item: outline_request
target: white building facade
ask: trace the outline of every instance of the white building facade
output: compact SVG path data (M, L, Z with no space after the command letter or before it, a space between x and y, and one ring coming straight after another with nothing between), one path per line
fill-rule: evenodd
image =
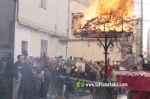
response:
M59 42L59 38L63 36L67 36L68 30L68 23L69 25L68 16L68 9L69 5L68 0L19 0L16 4L16 13L15 34L15 40L14 53L15 61L17 55L22 53L22 50L27 50L28 53L33 55L36 57L38 57L45 52L48 56L53 56L51 57L62 55L65 57L66 55L66 45L61 45Z

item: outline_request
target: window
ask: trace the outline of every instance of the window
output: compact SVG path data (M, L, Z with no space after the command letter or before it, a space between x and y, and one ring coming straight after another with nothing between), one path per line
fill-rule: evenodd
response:
M41 40L41 53L44 54L44 53L47 54L48 42L47 40Z
M22 47L21 51L22 49L22 54L26 56L28 53L28 42L26 41L22 41Z
M22 52L24 50L28 51L28 42L26 41L22 41Z
M40 0L40 7L44 8L45 10L46 8L46 1L48 0Z

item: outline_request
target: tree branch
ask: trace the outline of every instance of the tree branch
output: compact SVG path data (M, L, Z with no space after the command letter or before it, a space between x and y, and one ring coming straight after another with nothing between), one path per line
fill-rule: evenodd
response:
M99 42L100 42L103 47L105 47L101 40L98 38L97 38Z

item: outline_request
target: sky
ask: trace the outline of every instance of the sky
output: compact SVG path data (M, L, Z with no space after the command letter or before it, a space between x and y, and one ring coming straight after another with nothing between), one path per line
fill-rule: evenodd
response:
M145 50L146 52L147 44L147 34L150 27L150 0L143 0L143 21L144 19L143 24L143 50Z
M150 27L150 0L143 0L143 50L146 51L147 47L147 34ZM136 17L141 18L141 0L135 0L134 6L135 4L135 11L134 9Z

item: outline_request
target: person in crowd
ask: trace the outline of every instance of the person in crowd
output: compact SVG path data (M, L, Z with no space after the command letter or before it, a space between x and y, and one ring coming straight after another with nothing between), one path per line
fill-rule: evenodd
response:
M115 65L113 70L112 71L111 76L111 80L112 82L116 82L116 77L118 69L119 71L119 66Z
M34 95L34 99L39 99L40 95L41 83L44 82L44 78L42 68L40 65L40 60L37 56L37 58L35 58L35 62L33 66L34 70L34 78L33 85Z
M111 81L112 83L116 83L116 78L117 72L119 69L120 68L116 65L114 65L114 69L112 70L111 77ZM117 99L117 93L118 89L119 88L115 87L113 88L112 89L112 94L114 98L112 99Z
M25 60L23 64L23 69L22 73L23 71L22 75L23 89L23 99L33 99L33 83L34 75L32 70L33 68L31 64L31 61L29 56L27 56L26 55Z
M66 63L65 61L64 65L66 76L70 76L71 70L72 69L73 69L75 65L72 59L70 58L66 58ZM68 99L69 99L69 94L73 92L74 90L73 85L74 87L74 83L72 83L68 82L68 79L65 83L66 87L64 94L65 98ZM78 91L77 89L76 91ZM68 68L68 69L67 70L67 68Z
M93 65L93 64L92 60L89 60L89 65Z
M3 57L3 67L1 73L1 74L3 78L3 86L5 90L4 98L2 99L12 99L12 95L13 85L13 74L14 76L13 69L13 57L12 53L6 53Z
M125 58L117 61L115 62L120 62L121 65L119 65L123 67L127 70L130 70L135 64L135 60L132 54L132 48L128 47L130 48L126 48L125 52L126 50L126 53Z
M136 61L137 68L138 70L142 70L142 64L144 64L144 59L142 54L140 54L142 53L138 54L138 57Z
M77 58L75 57L73 57L73 61L76 62L77 62Z
M100 78L103 79L104 78L105 66L104 64L99 61L97 63L101 70L100 71Z
M42 89L43 99L47 99L47 94L49 89L50 81L50 72L47 64L44 68L43 66L42 72L42 76L43 74L42 79Z
M0 85L3 85L2 72L3 66L4 66L2 58L0 58ZM0 95L2 99L4 98L3 94L4 96L3 92L4 94L3 86L0 86Z
M70 56L70 60L74 65L76 62L76 61L74 57L72 56Z
M119 67L120 65L120 70L130 70L134 67L135 63L135 59L132 53L132 49L133 48L130 47L126 48L126 51L125 49L126 53L125 58L115 62L119 62L120 63ZM120 88L120 93L124 94L128 93L126 92L128 91L122 88Z
M32 71L34 75L33 82L33 97L34 99L38 99L39 97L39 96L40 92L39 94L40 90L41 81L42 77L41 79L42 76L38 61L38 58L35 59L33 55L31 54L29 54L29 56L31 60Z
M70 56L70 61L75 61L73 59L75 58L72 56Z
M92 66L94 69L98 69L98 67L97 62L92 62Z
M24 61L24 56L20 54L20 55L17 56L17 60L14 65L14 76L16 80L17 85L16 86L16 98L18 94L17 95L20 84L22 76L22 72L23 66L22 65Z
M107 72L107 76L108 80L111 80L111 75L113 68L111 64L109 63L110 61L110 59L108 59L108 65Z
M32 66L35 64L35 57L31 54L27 55L30 57L30 62Z
M97 76L97 81L100 81L102 78L102 67L100 61L98 61L97 64L98 67L97 68L98 71Z
M75 69L75 62L69 58L66 58L66 60L64 64L64 68L66 69L66 72L68 76L71 74L68 74L72 72L70 71L73 69ZM70 70L68 69L66 68L70 68Z
M93 62L93 66L92 64L93 67L92 67L94 71L96 74L96 81L100 81L101 79L101 74L100 76L101 72L101 69L100 64L102 63L98 62Z
M85 76L85 61L84 63L83 58L81 58L75 63L77 64L75 64L77 68L76 67L75 71L77 75L76 76L80 78L84 78Z

